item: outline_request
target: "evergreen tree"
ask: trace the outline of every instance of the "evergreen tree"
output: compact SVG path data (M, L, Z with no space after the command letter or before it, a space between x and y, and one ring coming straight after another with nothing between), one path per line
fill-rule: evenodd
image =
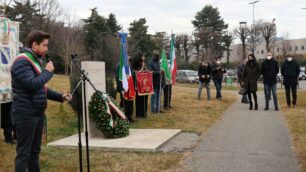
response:
M203 58L215 58L213 57L218 56L222 55L225 48L223 42L223 31L228 28L228 25L224 23L224 21L221 17L217 8L212 7L211 5L206 5L201 11L197 12L195 18L192 22L196 30L196 35L198 38L205 57Z
M109 29L110 33L114 34L115 36L118 32L119 31L123 28L119 25L118 26L117 20L114 14L110 13L108 18L106 24Z
M146 24L146 19L144 18L140 18L139 20L135 20L130 24L129 31L129 53L132 57L137 54L140 53L147 54L145 55L150 56L152 53L155 47L155 46L152 40L151 39L151 35L147 34L148 27Z

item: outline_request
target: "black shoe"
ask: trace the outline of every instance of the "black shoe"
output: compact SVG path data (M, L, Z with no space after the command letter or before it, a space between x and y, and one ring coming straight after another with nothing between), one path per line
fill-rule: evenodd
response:
M279 110L278 106L276 109L275 107L275 111L279 111Z
M265 111L269 110L269 107L265 107L264 111L265 109Z
M253 105L251 101L250 104L249 110L252 110L253 109Z
M255 110L258 110L258 105L259 104L255 103Z
M13 145L17 143L13 140L5 140L6 145L7 144L10 144Z

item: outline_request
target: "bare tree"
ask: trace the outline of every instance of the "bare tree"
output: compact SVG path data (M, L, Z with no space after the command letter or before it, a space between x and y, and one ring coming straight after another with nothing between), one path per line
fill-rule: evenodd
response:
M282 55L285 57L286 54L288 54L289 49L291 46L290 42L289 41L289 33L287 32L284 36L284 37L281 44L282 44Z
M270 52L271 50L270 44L272 40L272 38L276 36L276 26L274 22L274 18L273 20L270 24L270 22L261 22L257 24L258 30L260 33L263 39L265 40L266 44L266 48L267 52Z
M190 42L191 38L190 36L186 34L182 34L183 44L184 54L186 62L189 62L189 58L188 54L190 46Z
M60 50L60 55L65 63L65 75L68 75L70 72L71 74L71 64L70 55L73 54L78 54L83 57L84 52L84 44L82 40L83 40L83 33L81 23L73 23L69 18L67 22L67 26L63 27L61 30L61 40L59 41L62 41L63 45Z
M242 26L238 26L240 27L234 29L234 35L240 39L242 43L242 59L245 59L246 57L246 41L248 37L250 34L250 30L249 28L245 26L246 27Z
M230 46L232 42L234 37L233 35L234 34L230 32L226 32L223 37L226 50L227 54L227 64L229 64L229 59L230 53L231 49L230 51Z
M176 49L177 55L176 53L177 57L181 57L181 47L183 43L183 40L182 35L176 35L175 37L175 41L174 45Z
M192 45L193 45L196 51L196 60L199 61L200 59L200 42L199 38L198 38L196 33L193 33Z

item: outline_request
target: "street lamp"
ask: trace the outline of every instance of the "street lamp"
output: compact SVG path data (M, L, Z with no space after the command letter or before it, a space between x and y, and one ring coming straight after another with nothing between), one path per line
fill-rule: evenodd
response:
M252 5L253 5L253 19L252 34L252 52L254 55L255 49L255 4L261 1L257 0L255 1L248 3Z
M239 22L239 24L241 28L245 28L247 23L248 22Z

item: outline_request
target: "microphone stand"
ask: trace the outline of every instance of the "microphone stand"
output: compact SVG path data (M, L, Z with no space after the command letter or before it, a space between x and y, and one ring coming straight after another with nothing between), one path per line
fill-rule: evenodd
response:
M80 84L82 83L83 87L84 96L83 103L84 110L85 126L85 133L86 151L87 167L87 171L90 172L90 164L89 147L88 140L89 142L88 135L88 126L87 119L88 115L87 110L86 104L87 106L86 99L86 81L88 82L95 91L96 92L97 90L85 73L85 71L81 69L80 65L78 63L77 65L76 57L77 59L77 54L73 55L71 55L72 60L76 67L79 71L81 73L81 77L80 80L71 95L73 95L76 91ZM81 116L79 112L78 114L78 126L79 144L78 142L79 150L79 155L80 171L82 172L82 150L81 135L81 131L80 126ZM77 100L77 104L79 104L78 102ZM77 93L76 95L78 96Z

